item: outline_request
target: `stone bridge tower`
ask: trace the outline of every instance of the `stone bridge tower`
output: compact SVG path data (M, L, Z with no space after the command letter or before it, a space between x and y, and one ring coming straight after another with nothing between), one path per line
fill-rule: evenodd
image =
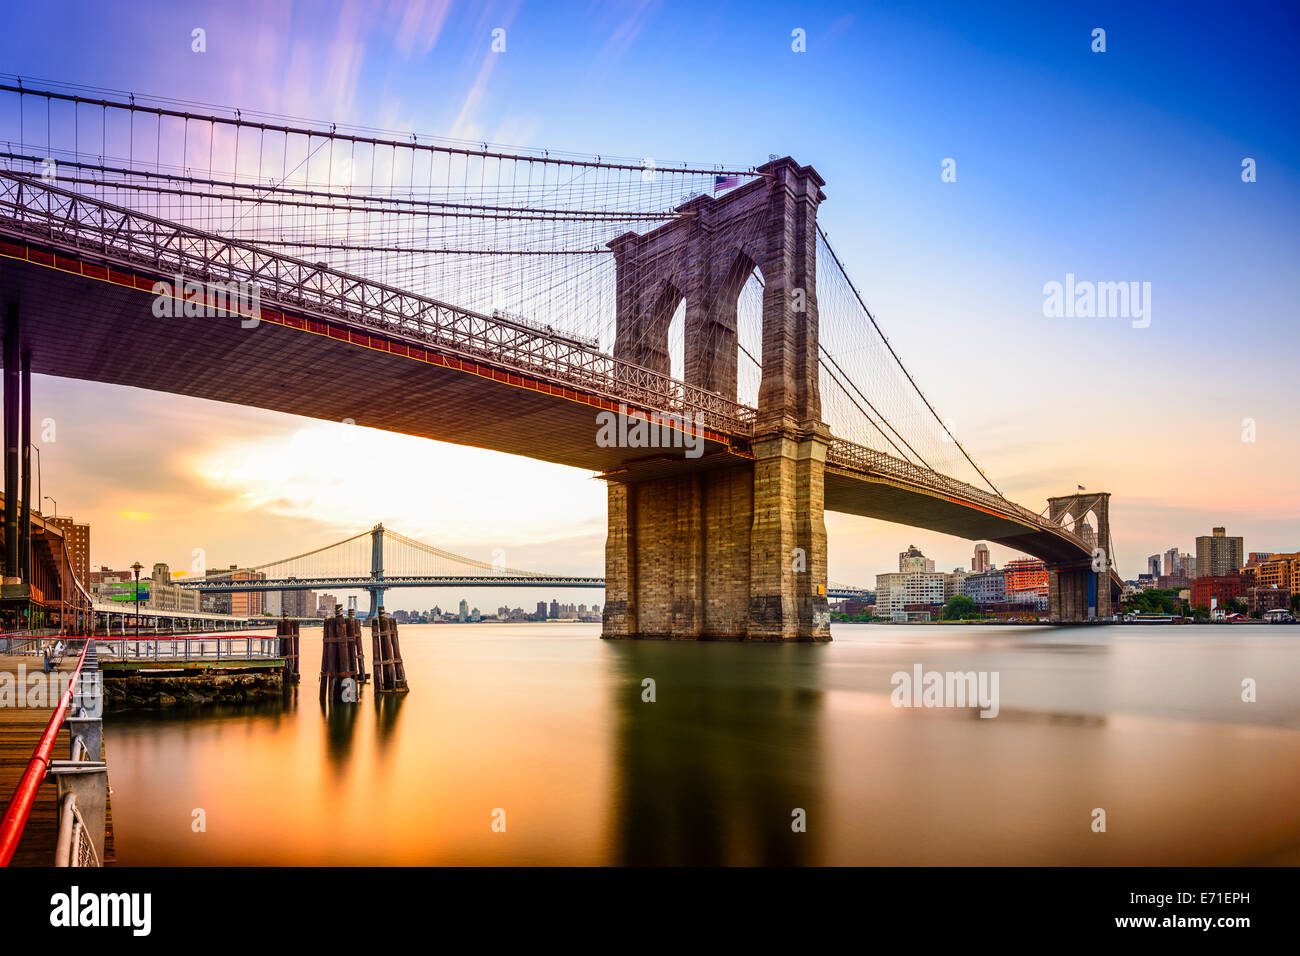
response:
M1115 613L1110 575L1114 562L1111 547L1109 516L1109 493L1081 493L1074 495L1048 498L1048 518L1055 523L1063 526L1069 518L1077 525L1091 512L1096 518L1096 549L1091 560L1068 563L1048 563L1049 617L1052 621L1072 622L1109 618Z
M619 473L607 475L609 510L604 638L829 640L823 472L831 433L821 419L816 288L817 210L825 183L815 170L784 157L757 168L761 176L720 197L697 196L678 208L684 215L646 234L627 232L612 241L617 280L617 327L614 357L669 375L668 330L677 305L685 301L684 380L735 401L737 394L737 297L755 268L763 280L761 379L756 420L748 454L639 463L634 450Z

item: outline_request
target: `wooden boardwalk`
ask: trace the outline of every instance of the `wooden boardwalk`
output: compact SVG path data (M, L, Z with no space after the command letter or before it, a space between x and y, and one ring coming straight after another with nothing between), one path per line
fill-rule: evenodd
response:
M16 706L16 695L14 699L5 698L0 706L0 815L6 809L57 704L57 700L47 701L41 707ZM47 777L39 789L21 841L10 865L53 866L57 837L57 798L55 782ZM0 675L9 674L11 678L0 676L0 681L13 681L13 695L22 694L26 703L25 689L19 682L20 664L27 674L40 673L41 657L26 655L0 655ZM67 759L71 742L66 731L61 731L51 755L53 759ZM110 805L105 846L106 863L113 861ZM68 674L75 669L77 655L67 654L58 669Z

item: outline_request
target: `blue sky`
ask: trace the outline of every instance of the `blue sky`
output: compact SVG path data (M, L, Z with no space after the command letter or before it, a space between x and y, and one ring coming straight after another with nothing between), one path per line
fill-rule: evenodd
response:
M1197 4L624 4L146 3L46 4L11 9L0 49L6 72L390 128L628 157L757 164L774 152L816 166L828 183L820 220L908 366L978 460L1012 498L1033 506L1078 484L1111 490L1120 571L1135 576L1146 554L1192 543L1214 523L1246 535L1247 550L1300 549L1300 401L1296 291L1300 286L1299 8L1295 3ZM249 496L250 486L204 486L224 516L219 529L178 509L143 529L114 518L111 486L94 496L72 477L113 452L88 416L86 394L148 414L149 396L45 379L36 397L80 425L81 442L50 454L73 508L103 529L95 560L128 564L138 551L179 564L196 536L213 540L219 564L318 544L347 522ZM389 517L480 555L503 542L548 557L562 540L571 570L598 571L604 496L586 476L473 452L484 469L515 470L560 489L567 510L546 523L499 506L450 531L435 510ZM969 543L858 519L831 517L831 578L866 582L914 541L946 567L969 561ZM209 459L252 435L271 444L304 423L241 409L238 435L195 402L175 400L181 424L158 446L174 485L208 480L181 462ZM1042 286L1071 272L1082 278L1152 282L1152 325L1141 330L1119 319L1045 319ZM164 501L168 490L123 464L120 480L138 497ZM473 508L474 482L441 491ZM190 51L192 28L207 30L207 53ZM1241 182L1242 158L1257 161L1258 182ZM940 181L943 159L956 160L957 182ZM1257 421L1258 441L1241 442L1244 418ZM506 30L506 53L490 51L494 28ZM1090 50L1095 27L1106 29L1106 53ZM806 53L791 50L793 29L806 31Z

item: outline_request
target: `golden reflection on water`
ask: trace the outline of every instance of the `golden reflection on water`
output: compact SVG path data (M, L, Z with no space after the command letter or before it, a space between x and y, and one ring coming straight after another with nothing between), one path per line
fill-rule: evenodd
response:
M358 704L321 706L315 693L320 631L303 631L303 684L290 699L183 716L109 716L106 728L117 852L121 864L1205 864L1300 863L1300 630L1281 627L964 628L836 626L833 644L814 646L599 641L596 625L411 625L401 629L411 694L378 696L365 687ZM996 670L1000 676L1000 713L990 721L966 709L899 709L890 705L890 675L919 663L936 670ZM1242 677L1258 680L1258 703L1241 702ZM1091 832L1092 810L1106 809L1107 832ZM645 678L655 680L655 702L642 701ZM807 819L807 833L791 829L799 809ZM505 832L492 831L495 811L504 811Z

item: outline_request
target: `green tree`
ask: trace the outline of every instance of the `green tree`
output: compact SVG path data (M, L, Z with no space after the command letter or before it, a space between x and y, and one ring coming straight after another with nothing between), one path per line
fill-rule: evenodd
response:
M957 594L944 605L942 613L942 620L959 620L979 617L974 600L969 595Z
M1180 614L1180 602L1177 595L1178 591L1171 589L1149 589L1133 595L1125 601L1122 609L1126 612L1135 612L1149 614Z

